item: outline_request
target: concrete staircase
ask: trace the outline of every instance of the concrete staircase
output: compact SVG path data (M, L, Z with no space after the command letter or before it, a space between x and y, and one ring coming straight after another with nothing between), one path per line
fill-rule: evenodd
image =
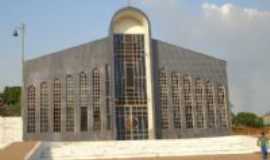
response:
M229 136L225 137L207 138L191 139L169 140L160 140L138 141L121 141L93 142L47 142L42 145L42 149L41 153L39 157L40 160L88 160L95 159L128 158L156 157L179 156L202 155L231 154L244 154L253 153L259 151L259 149L256 145L256 138L247 136Z

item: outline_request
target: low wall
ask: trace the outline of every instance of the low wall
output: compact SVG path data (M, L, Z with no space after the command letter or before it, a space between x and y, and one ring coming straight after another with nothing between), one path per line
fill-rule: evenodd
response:
M20 117L0 117L0 149L1 149L14 142L22 141L22 118Z

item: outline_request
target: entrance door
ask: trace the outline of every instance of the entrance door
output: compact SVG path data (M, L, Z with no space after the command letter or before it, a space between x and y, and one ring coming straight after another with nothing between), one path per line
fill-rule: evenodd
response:
M146 107L116 107L117 121L117 139L120 140L133 140L144 139L148 139L148 130L147 111L146 113L147 109Z

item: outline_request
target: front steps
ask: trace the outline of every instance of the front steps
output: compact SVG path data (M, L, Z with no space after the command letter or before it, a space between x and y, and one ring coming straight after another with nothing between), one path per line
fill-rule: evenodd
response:
M245 154L254 153L260 150L256 145L256 138L247 136L227 136L225 137L206 138L190 139L168 140L160 140L138 141L114 141L92 142L44 142L42 146L42 150L39 157L39 160L80 160L103 159L121 158L164 157L179 156L202 155L231 154Z

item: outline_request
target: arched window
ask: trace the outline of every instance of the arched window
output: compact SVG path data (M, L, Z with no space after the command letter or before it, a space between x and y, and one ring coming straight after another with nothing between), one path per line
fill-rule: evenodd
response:
M218 88L217 95L217 99L218 109L217 109L219 113L219 120L221 127L222 127L226 128L227 126L227 110L225 100L226 102L225 95L225 90L223 86L219 86Z
M184 75L183 84L183 88L184 104L185 116L186 124L186 128L193 128L193 121L192 100L191 83L191 77L186 75L185 77Z
M42 82L44 83L41 83L40 88L40 132L48 132L49 126L49 121L48 117L49 109L49 99L48 90L48 86L46 82Z
M93 110L94 126L94 130L98 131L99 130L101 129L101 116L100 107L101 95L100 74L99 70L97 68L93 70L92 75L92 80L93 86L92 84L93 92L93 98L92 96L93 104Z
M168 106L168 80L167 80L168 78L166 72L163 70L161 70L159 74L160 91L160 101L161 117L161 125L163 129L167 129L169 127L168 116L168 109L169 111Z
M211 82L207 82L206 85L205 90L206 102L206 106L207 122L207 127L210 128L214 128L215 126L215 115L214 104L213 87L210 83Z
M74 118L75 102L75 87L73 77L70 75L69 74L66 78L66 131L69 132L73 132L74 130Z
M197 79L195 83L195 101L196 115L195 113L196 117L196 120L197 128L204 128L204 118L203 101L203 84L201 80L199 79Z
M86 73L82 72L80 74L80 101L81 117L81 131L87 131L88 127L88 108L87 110L88 106L88 101L89 97L88 90L89 87L88 82L88 78Z
M171 76L172 93L172 97L173 113L173 117L174 127L177 128L181 128L181 105L180 100L181 82L180 75L177 73L173 72Z
M27 132L30 133L34 133L36 129L36 123L35 125L36 119L35 113L36 109L36 91L34 86L33 85L29 87L28 86L27 93Z
M57 80L54 80L53 85L53 131L56 132L61 132L61 81L59 79L55 79Z

